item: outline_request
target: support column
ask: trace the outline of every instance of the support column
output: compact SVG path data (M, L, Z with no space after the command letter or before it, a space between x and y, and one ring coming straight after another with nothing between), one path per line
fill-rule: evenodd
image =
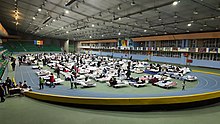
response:
M69 38L68 40L64 42L64 52L65 50L68 54L69 50Z

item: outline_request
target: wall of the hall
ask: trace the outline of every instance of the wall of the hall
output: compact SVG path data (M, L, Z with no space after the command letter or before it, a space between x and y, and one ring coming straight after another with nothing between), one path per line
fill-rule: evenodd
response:
M127 54L119 53L105 52L91 51L88 53L99 55L105 56L109 56L113 55L113 57L118 57L129 58L131 55L133 59L142 60L149 60L157 62L170 63L178 64L183 65L187 64L186 63L186 59L183 54L182 54L180 58L166 57L153 56L147 55L130 54L129 57ZM205 67L216 68L220 69L220 62L218 61L202 60L193 60L193 62L189 65L197 66L201 66ZM89 52L87 51L83 51L87 53Z

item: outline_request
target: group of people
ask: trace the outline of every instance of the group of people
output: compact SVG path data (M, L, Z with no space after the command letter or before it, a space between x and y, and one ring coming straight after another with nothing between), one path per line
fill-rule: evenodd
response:
M20 92L18 93L23 93L21 92L27 89L28 90L32 90L30 86L28 86L26 81L22 82L20 82L17 84L14 82L8 77L7 78L3 83L0 83L0 92L1 102L4 102L5 100L4 96L9 95L7 94L12 95L13 93L12 94L13 89L16 89Z

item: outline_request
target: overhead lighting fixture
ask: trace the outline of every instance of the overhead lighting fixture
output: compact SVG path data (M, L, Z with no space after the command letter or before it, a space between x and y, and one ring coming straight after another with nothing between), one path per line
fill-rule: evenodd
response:
M55 20L57 19L53 19L53 22L57 21Z
M95 27L94 23L93 25L92 23L92 27Z
M48 25L49 24L46 24L46 28Z
M75 8L79 8L78 3L76 3L75 6Z
M176 11L174 17L174 18L178 18L177 13Z
M118 20L121 20L121 17L119 17Z
M120 31L118 34L119 35L121 35Z
M145 23L149 23L147 17L145 20Z
M195 9L193 12L194 15L198 15L198 12L196 8Z
M40 8L38 10L40 13L42 9Z
M102 15L101 11L99 14L100 18Z
M119 4L117 8L119 10L121 10L121 5Z
M203 28L200 28L200 31L203 31Z
M67 10L64 11L66 12L64 13L69 14L69 11Z
M193 24L190 23L188 23L187 26L189 27Z
M65 5L65 6L69 6L70 5L77 0L70 0L66 2Z
M158 20L161 21L162 20L160 16L159 16Z
M146 28L144 31L145 32L147 32Z
M67 35L69 32L70 31L66 31Z
M171 4L174 6L175 6L181 1L175 1Z
M220 10L220 2L217 9L218 10Z
M132 6L136 5L135 1L133 0L132 0L131 4Z
M104 35L101 36L104 37Z
M33 21L34 20L37 18L33 17Z
M206 27L207 26L206 21L203 26Z
M92 36L89 36L89 38L92 38Z

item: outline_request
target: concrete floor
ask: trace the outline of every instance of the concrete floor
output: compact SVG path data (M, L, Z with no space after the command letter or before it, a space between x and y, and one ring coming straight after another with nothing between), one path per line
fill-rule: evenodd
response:
M90 123L99 124L142 124L146 123L155 124L209 124L207 123L214 124L219 124L220 118L219 120L220 114L220 103L209 106L191 109L182 110L178 111L168 111L146 112L124 112L114 111L94 110L78 108L62 106L43 102L24 97L20 97L16 96L18 97L7 98L5 102L0 104L0 120L1 124L50 124L71 124L69 123L78 124L92 124Z

